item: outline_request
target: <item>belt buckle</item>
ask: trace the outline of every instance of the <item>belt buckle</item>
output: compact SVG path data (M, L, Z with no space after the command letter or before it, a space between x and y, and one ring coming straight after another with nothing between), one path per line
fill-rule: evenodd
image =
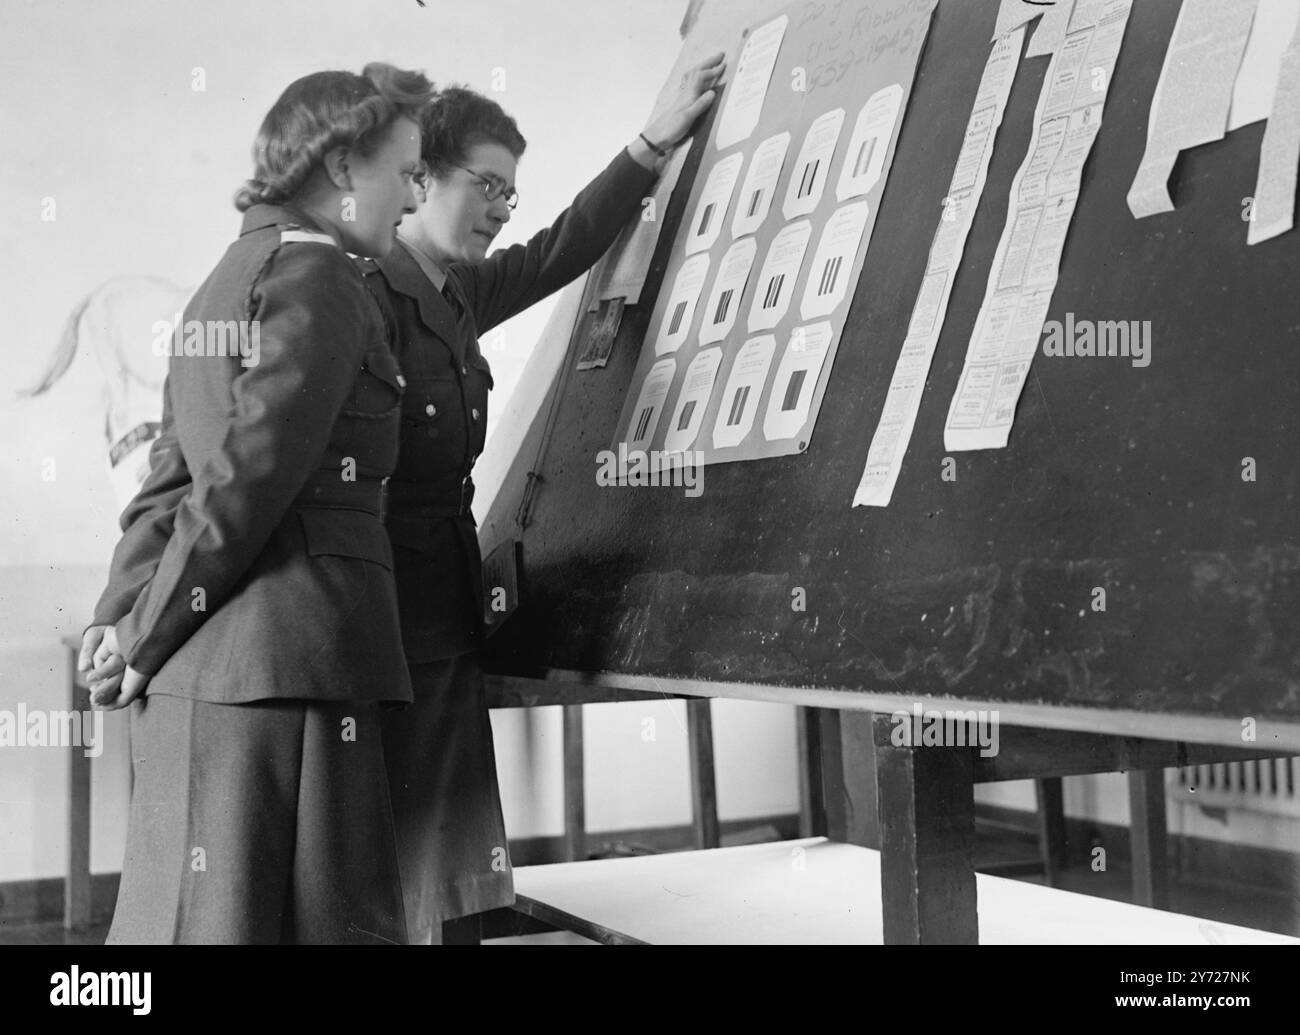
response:
M463 517L468 511L465 500L466 494L466 488L470 480L470 476L466 475L462 480L460 488L460 495L458 507L458 514Z

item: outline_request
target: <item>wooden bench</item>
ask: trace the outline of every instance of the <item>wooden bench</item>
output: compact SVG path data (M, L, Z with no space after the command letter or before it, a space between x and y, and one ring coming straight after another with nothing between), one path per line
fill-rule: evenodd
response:
M608 944L883 944L882 886L880 852L820 838L649 856L515 868L516 910L535 920ZM1300 944L1299 939L983 874L976 875L981 944Z

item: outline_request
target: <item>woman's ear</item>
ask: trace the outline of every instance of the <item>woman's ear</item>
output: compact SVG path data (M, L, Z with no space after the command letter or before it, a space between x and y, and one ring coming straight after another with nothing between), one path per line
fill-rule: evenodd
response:
M349 149L344 146L339 146L326 153L323 160L323 165L332 184L340 190L352 190L352 185L348 167Z

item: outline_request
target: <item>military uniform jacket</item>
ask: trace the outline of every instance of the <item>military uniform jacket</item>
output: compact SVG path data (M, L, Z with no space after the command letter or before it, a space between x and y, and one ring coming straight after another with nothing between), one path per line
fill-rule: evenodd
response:
M551 226L524 243L499 250L481 263L451 265L442 294L435 287L402 243L384 258L362 264L387 321L394 351L406 377L399 462L389 485L387 523L393 547L403 639L409 661L438 661L474 650L483 640L483 617L481 559L474 519L468 507L473 495L472 468L484 445L492 375L478 345L478 336L574 280L601 258L623 227L641 211L641 202L656 176L622 151Z
M184 310L184 353L169 359L162 430L151 452L151 475L121 518L124 532L92 624L116 624L122 655L137 669L154 677L147 690L221 703L271 698L411 700L410 683L402 658L390 545L381 518L382 483L396 464L402 380L374 301L353 261L299 211L260 204L245 212L242 232ZM208 328L231 322L258 346L233 355L214 355Z

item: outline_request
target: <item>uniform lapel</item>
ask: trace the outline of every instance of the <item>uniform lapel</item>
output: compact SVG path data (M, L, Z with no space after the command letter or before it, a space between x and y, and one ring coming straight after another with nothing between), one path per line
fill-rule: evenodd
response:
M459 326L457 315L445 298L434 286L404 245L397 243L384 258L376 260L379 269L393 289L416 301L421 320L451 351L458 366L464 363L465 335Z

